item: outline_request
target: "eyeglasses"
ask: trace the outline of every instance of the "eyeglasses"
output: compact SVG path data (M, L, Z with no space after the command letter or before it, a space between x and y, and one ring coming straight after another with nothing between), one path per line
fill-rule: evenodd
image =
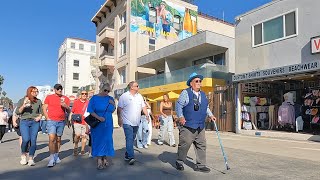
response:
M135 87L139 87L139 85L135 85L137 86L133 86Z
M109 90L105 89L104 88L104 92L111 92Z
M195 80L195 83L201 83L203 81L201 80Z
M81 95L88 95L88 93L81 93Z
M39 91L38 91L32 91L30 92L39 93Z
M59 89L55 89L58 91L62 91L63 88L57 88Z

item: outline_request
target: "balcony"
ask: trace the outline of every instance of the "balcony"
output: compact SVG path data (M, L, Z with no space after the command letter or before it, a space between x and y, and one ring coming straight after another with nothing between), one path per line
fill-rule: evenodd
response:
M106 68L110 66L114 66L114 55L113 50L109 52L105 51L101 54L99 58L101 61L101 66L102 68Z
M204 76L204 78L216 78L223 79L227 78L228 69L226 66L220 65L210 64L206 63L201 65L189 67L173 71L166 73L153 76L141 79L138 80L139 86L141 89L146 88L157 86L176 83L180 82L187 81L189 77L189 75L195 72Z
M98 38L98 42L101 43L107 43L111 41L111 43L114 39L114 29L106 27L107 28L105 28L99 33Z

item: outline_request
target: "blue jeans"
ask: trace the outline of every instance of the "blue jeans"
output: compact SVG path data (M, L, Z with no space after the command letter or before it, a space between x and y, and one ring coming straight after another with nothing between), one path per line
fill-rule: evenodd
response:
M31 143L31 145L29 151L29 156L34 156L36 149L36 144L38 132L40 125L40 123L32 119L24 119L20 121L20 130L22 138L21 151L22 153L26 153L27 151L29 140Z
M139 126L132 126L125 124L123 124L123 127L126 139L126 154L127 158L134 158L134 147L133 149L134 144L134 140L136 136Z
M47 124L47 121L45 120L40 120L40 124L42 133L47 133L47 126L46 128Z
M47 130L48 134L55 134L59 137L61 137L63 134L64 129L65 125L65 121L61 121L47 120Z

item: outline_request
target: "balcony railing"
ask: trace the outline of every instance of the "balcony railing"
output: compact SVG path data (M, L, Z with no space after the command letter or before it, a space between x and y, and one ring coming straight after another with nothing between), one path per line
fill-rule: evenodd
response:
M146 88L163 85L186 81L188 80L190 73L191 75L194 71L195 73L203 75L206 79L206 77L210 78L213 77L215 72L222 72L227 73L228 71L227 67L222 65L209 64L204 64L185 68L173 71L166 73L153 76L141 79L138 80L139 86L141 89Z

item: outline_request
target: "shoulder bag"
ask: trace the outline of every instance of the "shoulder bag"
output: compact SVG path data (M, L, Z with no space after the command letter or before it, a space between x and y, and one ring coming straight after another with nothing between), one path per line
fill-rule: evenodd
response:
M95 128L101 121L99 120L95 117L91 115L91 113L84 119L87 124L92 128ZM103 116L104 116L110 104L108 100L108 104L104 112Z
M81 123L82 119L82 114L72 114L71 116L71 120L75 122ZM84 112L86 108L88 103L87 104L86 103L82 109L82 112Z

